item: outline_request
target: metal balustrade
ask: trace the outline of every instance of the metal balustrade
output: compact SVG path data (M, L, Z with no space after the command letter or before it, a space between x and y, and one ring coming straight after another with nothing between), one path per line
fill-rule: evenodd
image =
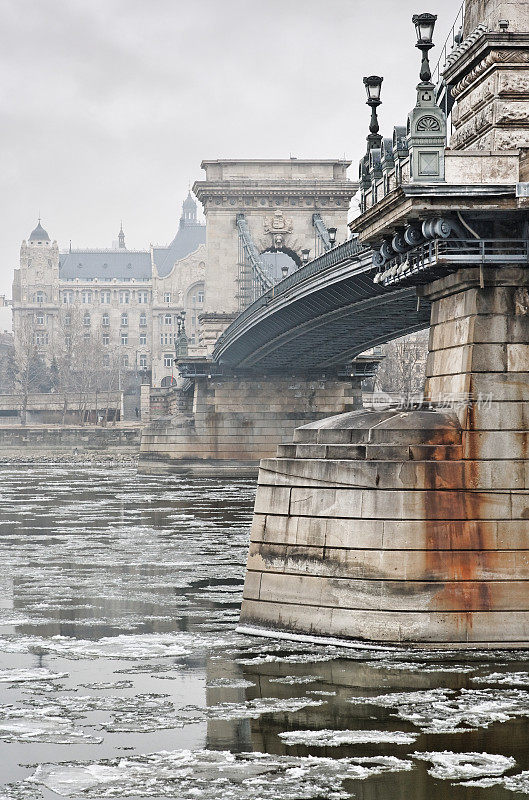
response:
M319 273L355 258L364 258L370 254L371 250L360 245L357 239L350 239L328 251L297 270L265 292L254 302L241 312L234 321L218 339L217 344L222 343L228 336L232 334L254 314L260 309L267 306L273 299L288 292L301 283Z
M387 267L375 276L375 282L385 287L396 285L417 285L426 283L436 278L465 266L529 266L529 240L499 239L435 239L423 243L406 253L396 257L389 262Z

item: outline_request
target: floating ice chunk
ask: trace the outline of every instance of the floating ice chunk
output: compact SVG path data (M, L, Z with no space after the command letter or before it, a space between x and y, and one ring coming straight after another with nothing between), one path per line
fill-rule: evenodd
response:
M107 690L117 689L132 688L134 684L130 681L126 680L118 680L120 681L108 682L82 683L78 685L83 688L101 690Z
M52 681L68 677L68 673L61 673L53 672L46 668L35 668L31 669L6 669L0 670L0 683L9 683L33 681Z
M481 684L487 684L504 685L514 687L529 686L529 672L522 672L500 673L497 672L472 678L472 683Z
M181 800L218 800L219 795L235 800L277 800L294 797L298 800L315 800L324 796L336 800L349 800L350 792L343 790L343 781L350 779L362 780L382 772L408 770L412 768L412 762L392 757L353 759L299 758L253 753L235 753L203 750L194 752L188 751L161 752L148 755L90 763L80 763L41 765L29 780L65 797L82 796L88 798L139 796L177 797Z
M503 776L506 771L514 767L516 763L514 758L495 754L481 753L456 753L446 751L442 752L433 752L413 753L413 757L430 763L432 767L428 769L428 773L435 778L449 780L470 780L474 778L489 778L493 776Z
M529 692L511 689L462 689L459 693L444 688L414 692L391 693L374 697L355 697L348 701L354 704L372 704L395 709L396 716L413 724L424 732L451 733L474 728L485 728L496 722L506 722L513 718L529 716Z
M311 675L306 676L289 676L274 678L269 678L269 683L279 683L289 685L293 685L300 684L300 685L313 683L321 680L321 678L317 676Z
M256 685L255 682L249 681L242 678L220 678L209 680L206 684L206 688L228 688L235 689L239 688L243 689L252 687Z
M84 743L99 744L103 740L75 728L70 720L48 714L31 709L4 708L0 720L0 740L6 742L34 742L63 744Z
M279 737L289 746L299 745L336 747L347 744L387 743L398 744L413 744L418 737L419 733L412 733L372 730L301 730L279 733Z

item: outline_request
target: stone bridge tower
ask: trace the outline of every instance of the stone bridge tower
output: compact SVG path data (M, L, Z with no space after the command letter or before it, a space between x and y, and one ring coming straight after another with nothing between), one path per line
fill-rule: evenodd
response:
M211 350L218 337L231 321L265 289L300 265L303 260L316 257L329 247L329 229L337 228L336 241L341 242L348 238L347 215L350 201L359 186L346 178L346 171L351 162L343 160L304 160L292 158L287 160L221 160L203 161L201 166L206 172L206 179L195 183L192 189L203 205L207 223L206 291L204 313L201 318L201 342Z

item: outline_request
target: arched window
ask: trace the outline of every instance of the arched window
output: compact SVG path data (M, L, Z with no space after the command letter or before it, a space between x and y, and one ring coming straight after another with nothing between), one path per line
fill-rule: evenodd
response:
M161 387L163 388L167 388L174 384L175 380L173 376L167 376L162 379L161 383Z
M40 303L44 302L46 300L46 296L44 292L42 291L37 291L35 295L35 302Z
M122 313L121 316L121 325L124 326L128 326L128 314L126 313Z

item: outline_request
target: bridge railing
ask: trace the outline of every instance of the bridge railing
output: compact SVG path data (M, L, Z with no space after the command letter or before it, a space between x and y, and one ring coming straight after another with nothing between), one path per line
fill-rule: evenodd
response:
M234 321L218 339L217 344L221 343L259 309L266 306L276 297L288 292L294 287L308 278L344 262L363 256L370 252L369 248L362 247L356 239L350 239L328 251L297 270L265 292L254 302L238 315Z
M529 241L525 239L467 239L436 239L424 243L393 260L375 281L386 287L398 284L416 284L430 282L434 276L450 273L464 266L509 266L516 265L529 266Z

